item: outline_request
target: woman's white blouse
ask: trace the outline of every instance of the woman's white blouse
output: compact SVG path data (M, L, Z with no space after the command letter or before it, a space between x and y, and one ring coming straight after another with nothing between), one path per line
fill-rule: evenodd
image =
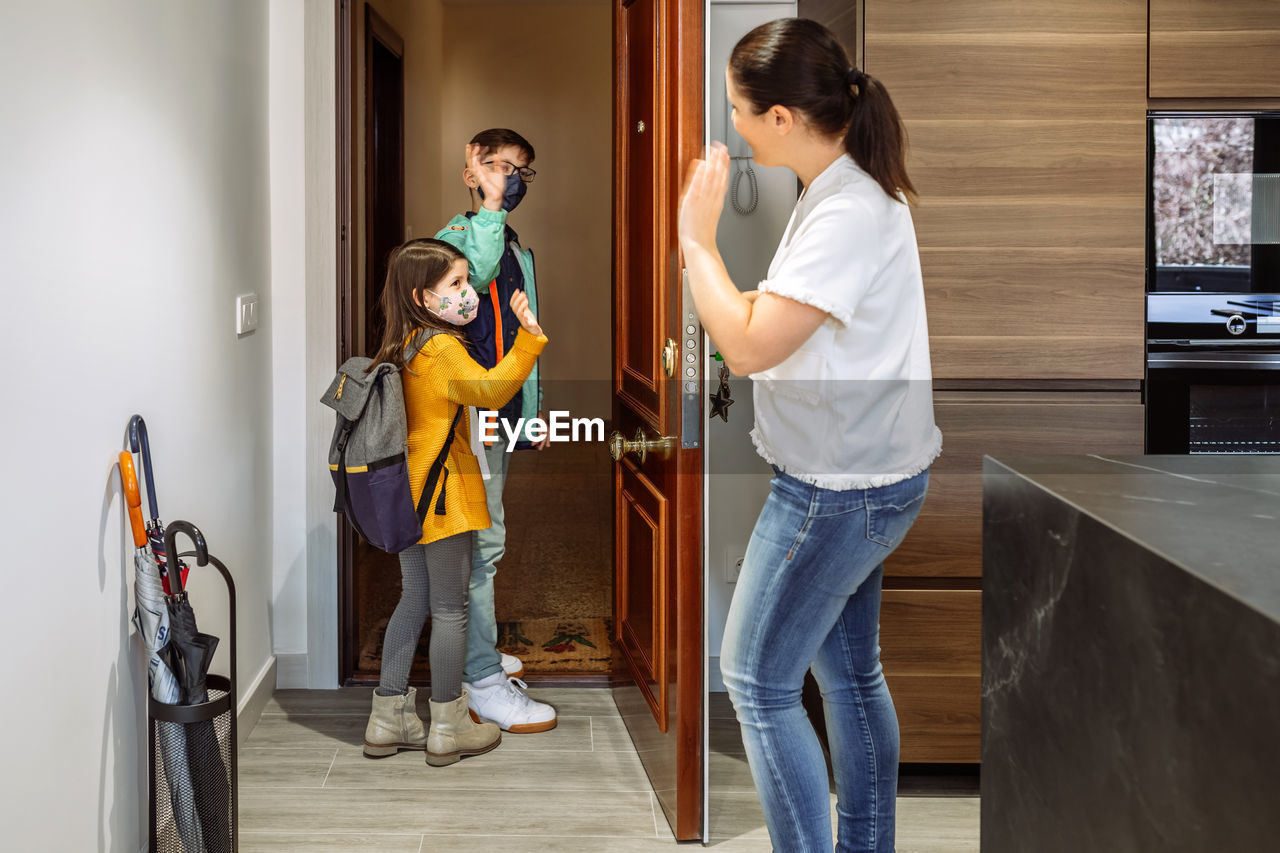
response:
M761 457L799 480L832 490L878 487L903 480L924 471L941 452L942 437L934 422L925 301L915 232L908 205L891 199L871 177L844 154L820 174L803 193L759 290L820 308L830 316L798 350L777 366L752 375L755 424L751 436Z

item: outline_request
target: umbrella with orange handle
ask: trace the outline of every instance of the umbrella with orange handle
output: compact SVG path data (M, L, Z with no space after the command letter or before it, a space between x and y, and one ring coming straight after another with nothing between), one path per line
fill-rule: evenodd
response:
M171 640L170 619L159 567L152 551L141 508L141 499L132 454L123 450L119 455L119 463L135 550L135 608L132 619L148 653L148 679L151 695L159 701L177 705L182 700L182 690L173 672L164 659ZM172 733L160 738L160 755L170 796L170 805L176 827L186 851L203 850L201 828L197 811L186 742L179 723L157 722L161 728L176 727Z

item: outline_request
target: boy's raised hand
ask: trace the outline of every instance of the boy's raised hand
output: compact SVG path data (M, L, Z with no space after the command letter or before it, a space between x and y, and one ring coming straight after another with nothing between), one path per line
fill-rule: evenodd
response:
M511 309L525 331L535 336L543 335L541 328L529 307L528 297L523 291L517 290L512 295L509 302Z
M494 212L501 210L503 198L506 186L506 178L498 169L490 170L481 163L481 146L477 144L467 144L465 156L468 167L476 179L479 187L483 194L482 207Z

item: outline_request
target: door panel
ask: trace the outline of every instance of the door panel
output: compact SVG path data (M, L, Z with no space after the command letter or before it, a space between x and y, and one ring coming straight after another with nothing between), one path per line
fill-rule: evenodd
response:
M658 0L637 0L624 8L627 57L634 65L625 69L622 129L626 167L618 209L625 211L625 228L620 236L619 257L626 273L621 284L620 314L617 325L621 374L620 393L627 398L628 404L654 421L662 421L659 388L659 360L652 348L661 305L661 286L654 292L657 245L654 239L661 146L655 144L666 127L655 97L656 51Z
M667 512L668 502L630 459L624 459L618 467L619 487L617 530L620 543L626 550L624 577L627 583L618 590L618 635L622 654L627 662L633 679L650 707L660 732L668 731L666 662L668 649L668 632L665 625L668 608L663 605L668 597L666 565L670 562L667 550Z
M680 339L678 262L674 220L684 166L701 150L703 99L702 0L631 0L614 5L615 58L614 214L614 427L624 439L671 437L665 452L630 453L615 463L615 638L629 683L615 689L615 698L665 815L678 840L699 839L703 825L702 728L704 646L702 616L702 459L699 447L681 448L678 413L679 380L667 377L660 357L667 338Z

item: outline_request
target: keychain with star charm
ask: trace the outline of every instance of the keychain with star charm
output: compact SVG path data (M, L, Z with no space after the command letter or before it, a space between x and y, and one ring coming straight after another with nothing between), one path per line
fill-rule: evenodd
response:
M718 373L719 381L718 389L710 395L712 410L709 417L713 418L719 416L727 423L728 419L728 407L733 404L730 387L728 381L730 372L721 355L717 352L713 356L719 364L719 369Z

